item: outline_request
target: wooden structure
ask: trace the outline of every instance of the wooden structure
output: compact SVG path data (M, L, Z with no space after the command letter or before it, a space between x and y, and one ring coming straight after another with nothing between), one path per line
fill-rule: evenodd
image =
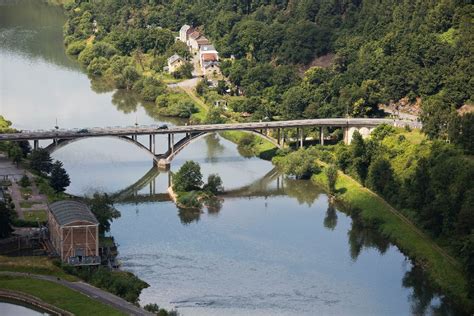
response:
M48 224L51 243L63 262L73 265L100 265L99 248L98 244L99 240L99 235L98 221L87 206L80 202L69 200L55 202L49 205L48 220Z

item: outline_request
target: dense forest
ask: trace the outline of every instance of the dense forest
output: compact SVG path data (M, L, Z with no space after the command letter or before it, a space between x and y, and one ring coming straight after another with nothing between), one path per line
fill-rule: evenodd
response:
M385 198L461 261L473 285L474 281L474 194L472 190L474 142L474 113L461 114L474 105L474 4L468 0L222 0L120 0L77 1L65 6L69 19L65 27L65 43L69 54L76 55L91 75L109 75L116 87L137 91L145 100L156 101L157 106L171 102L172 98L164 96L165 84L147 73L151 71L161 73L167 57L177 53L189 58L185 45L174 40L176 33L184 23L200 28L214 43L221 55L221 68L226 80L219 83L214 93L222 95L230 93L229 108L235 112L249 112L252 120L339 117L347 115L357 117L380 116L379 104L395 103L404 98L421 109L424 136L416 141L406 141L408 136L387 127L380 128L369 141L356 135L352 146L336 146L329 155L317 158L333 164ZM192 105L183 103L171 113L192 113ZM308 162L312 154L304 153L302 157L293 156L290 160ZM206 97L207 84L197 86L197 93ZM219 123L223 116L218 113L210 121ZM474 286L469 293L474 298Z
M400 0L322 0L286 1L271 0L245 1L175 0L78 1L66 6L70 19L65 27L66 42L70 53L79 55L79 60L97 74L110 68L122 88L130 88L139 76L130 68L122 69L131 62L122 56L132 57L135 62L142 63L142 54L151 54L156 60L149 61L159 72L164 64L165 58L175 52L186 54L182 46L174 43L173 31L177 31L184 23L199 27L215 44L223 57L236 57L223 60L221 68L233 87L243 92L248 101L234 102L234 109L254 114L255 119L277 116L285 118L343 116L370 116L379 115L377 105L406 98L413 102L421 100L425 130L429 136L448 138L450 122L456 121L454 112L465 104L472 104L474 87L473 29L474 5L467 0L416 1ZM148 88L148 100L160 94L159 89ZM310 67L318 64L319 57L324 59L322 67ZM163 87L149 79L145 86L153 85ZM87 46L93 34L96 44Z

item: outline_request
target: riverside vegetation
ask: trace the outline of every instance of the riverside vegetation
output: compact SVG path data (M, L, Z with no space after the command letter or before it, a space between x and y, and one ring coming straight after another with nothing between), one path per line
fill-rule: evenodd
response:
M215 174L210 174L206 184L203 183L201 170L198 163L191 161L186 161L183 165L172 177L172 186L177 198L177 205L182 208L190 210L195 210L199 211L205 205L210 209L219 208L220 202L216 196L216 195L224 191L221 178Z
M472 159L456 146L440 141L431 141L417 131L408 131L383 125L376 128L369 139L365 141L356 131L351 146L341 145L323 147L317 146L288 153L284 152L273 159L274 163L286 173L297 178L309 178L322 185L363 219L366 224L375 226L386 236L396 244L418 264L426 269L433 280L451 299L467 310L473 310L474 278L474 237L473 233L474 221L474 165ZM336 165L342 175L338 177L334 170ZM432 238L436 244L424 235L420 230Z

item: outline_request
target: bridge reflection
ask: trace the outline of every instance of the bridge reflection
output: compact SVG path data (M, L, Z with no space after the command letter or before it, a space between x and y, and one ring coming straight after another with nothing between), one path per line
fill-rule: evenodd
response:
M221 196L223 199L234 198L266 198L285 195L296 198L300 204L304 203L310 205L315 201L321 192L320 189L309 181L301 181L288 178L281 174L276 167L274 168L257 180L249 184L239 187L226 190ZM134 204L172 201L166 191L170 183L170 178L171 174L168 172L161 172L153 166L146 174L130 186L111 195L116 203L123 204ZM166 177L165 185L157 189L158 176Z

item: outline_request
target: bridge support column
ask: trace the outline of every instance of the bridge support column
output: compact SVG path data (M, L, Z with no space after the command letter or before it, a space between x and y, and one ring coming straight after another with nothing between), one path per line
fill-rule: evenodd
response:
M320 127L319 134L320 132L320 144L323 145L324 145L324 132L323 127Z
M345 145L349 145L350 144L349 135L349 127L343 127L343 140Z
M281 133L280 129L277 129L277 141L278 145L281 145Z
M39 148L39 140L34 140L33 142L33 146L34 150L40 149Z
M174 134L171 134L171 153L174 153Z
M300 128L299 131L300 147L301 148L305 147L304 146L304 137L303 128Z

